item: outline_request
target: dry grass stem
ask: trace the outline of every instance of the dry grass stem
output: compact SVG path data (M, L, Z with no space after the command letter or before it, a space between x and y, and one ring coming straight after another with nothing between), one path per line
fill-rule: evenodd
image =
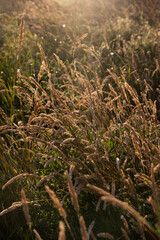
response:
M79 206L77 196L77 194L75 190L71 181L71 177L67 174L69 173L66 173L66 177L68 185L69 192L71 197L71 200L75 210L79 216Z
M98 233L97 235L98 237L110 240L114 240L114 238L111 234L107 233Z
M67 216L66 212L62 206L61 202L59 200L54 192L47 186L45 186L45 188L50 197L54 203L56 207L59 212L60 216L62 216L65 220L67 217Z
M40 236L36 229L33 229L33 231L35 234L37 238L37 240L43 240Z
M140 224L145 225L150 228L149 224L147 222L143 217L126 202L121 202L123 201L119 200L109 193L93 185L88 184L87 187L93 191L94 191L103 196L102 199L104 201L108 201L112 203L112 204L120 207L121 208L122 208L130 213Z
M25 193L23 189L21 191L22 205L23 210L27 223L31 232L32 229L31 224L31 217L29 213L29 210L27 201Z
M89 226L88 229L88 237L90 240L90 236L93 228L95 224L95 220L93 220Z
M15 181L21 178L25 177L29 177L40 178L39 176L34 174L33 174L24 173L20 174L16 176L11 179L4 185L3 184L2 190L3 190L9 185Z
M130 239L125 229L121 228L122 234L123 232L123 238L124 236L125 240L130 240Z
M21 207L22 207L22 202L16 202L12 203L12 204L9 208L5 209L1 212L0 211L0 216L2 216L8 213L9 212L13 211L18 208ZM36 201L27 201L27 204L32 204L36 203Z
M86 227L85 222L83 216L80 216L79 219L80 227L82 238L82 240L88 240L89 239Z
M91 234L92 240L97 240L94 234L93 233L92 231Z
M7 116L3 109L0 107L0 113L5 121L6 121L6 122L9 126L10 124L11 123L9 118Z
M1 213L0 211L0 216L2 216L8 213L9 212L10 212L22 206L22 203L15 203L17 204L12 204L12 206L8 207L10 208L4 209Z
M47 186L45 186L45 188L50 197L54 203L56 208L57 208L58 212L59 212L60 216L62 216L68 228L73 239L75 239L74 235L67 220L67 216L66 212L62 206L61 202L59 200L54 192Z
M22 189L31 189L27 193L28 198L34 198L37 206L41 206L41 214L34 217L35 223L38 227L40 221L50 216L57 221L55 214L45 214L53 200L54 209L50 210L58 212L64 223L59 222L59 240L64 240L70 233L69 239L82 238L83 240L101 238L112 239L123 238L127 240L137 232L140 238L145 239L145 234L144 230L148 229L148 234L159 231L160 215L159 209L160 187L159 175L160 171L160 87L159 83L160 75L160 31L159 27L160 9L160 0L131 1L127 0L98 1L88 0L34 0L30 1L10 0L19 8L23 1L23 12L16 14L0 14L1 25L0 50L0 58L2 62L0 66L0 154L1 163L0 174L2 179L2 199L0 217L22 206L27 223L31 231L31 238L41 239L37 231L31 229L31 220L28 207L32 202L27 201L24 190L21 191L22 201L12 204L8 202L18 198L20 185L24 185ZM112 208L111 203L120 214L112 213L110 224L114 219L115 231L111 237L107 222L105 231L100 230L107 209ZM60 6L59 2L76 2L68 6ZM91 214L81 217L81 207ZM56 221L48 224L47 228L58 225ZM44 233L41 228L40 235L49 237L50 233ZM74 227L76 215L79 222L78 227ZM8 193L10 197L5 201L3 197ZM15 190L10 191L12 182ZM2 0L9 7L11 3ZM103 209L102 218L98 216ZM24 18L25 20L25 36L24 38ZM4 210L7 203L10 207ZM148 222L153 226L153 232ZM57 232L53 237L58 238ZM43 189L46 182L48 186ZM91 212L90 206L94 206ZM116 231L118 225L120 231ZM18 46L15 50L16 41ZM20 21L20 30L18 26Z
M60 229L58 240L65 240L66 239L65 234L65 226L63 222L61 220L59 223L59 231Z
M19 56L21 49L23 40L24 28L24 17L22 17L21 22L20 29L19 40L17 54L17 61L18 63Z

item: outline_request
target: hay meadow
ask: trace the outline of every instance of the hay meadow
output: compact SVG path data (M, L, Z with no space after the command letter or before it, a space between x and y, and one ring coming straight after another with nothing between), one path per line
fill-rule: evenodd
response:
M160 234L160 4L159 0L111 0L81 0L72 1L36 0L32 1L26 0L6 1L0 0L0 240L7 240L66 240L142 240L160 240Z

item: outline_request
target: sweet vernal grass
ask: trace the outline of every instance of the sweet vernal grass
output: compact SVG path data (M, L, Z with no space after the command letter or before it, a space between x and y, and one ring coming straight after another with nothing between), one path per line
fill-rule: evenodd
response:
M151 14L160 4L155 0L137 8L138 0L131 3L124 0L122 5L118 0L108 3L103 0L98 2L84 1L83 5L79 0L70 7L63 8L56 3L35 1L26 3L25 13L15 16L20 19L19 30L16 35L17 43L14 47L9 43L9 49L14 49L5 62L4 57L9 53L4 42L1 49L4 54L2 60L3 71L0 76L2 84L0 91L0 121L1 195L3 200L0 206L0 223L4 224L1 238L5 240L8 232L15 238L19 237L36 239L98 239L103 238L114 239L159 239L160 235L159 175L160 167L159 91L159 38L157 21L159 13ZM8 106L3 105L9 97L8 91L15 96L11 104L15 111L8 111ZM11 89L8 84L10 80L6 70L9 64L14 82ZM18 222L15 232L9 224L9 218L14 220L15 216ZM41 4L42 21L37 26L38 16L38 8ZM4 41L8 42L7 28L2 24L5 35ZM11 17L5 15L5 21L12 25ZM19 211L24 213L18 220L17 215ZM25 54L26 49L30 49L30 53ZM27 10L31 8L35 15ZM26 231L24 236L20 228ZM14 66L10 65L14 58ZM34 23L31 28L31 18ZM46 27L46 36L43 32ZM53 8L55 14L53 18Z

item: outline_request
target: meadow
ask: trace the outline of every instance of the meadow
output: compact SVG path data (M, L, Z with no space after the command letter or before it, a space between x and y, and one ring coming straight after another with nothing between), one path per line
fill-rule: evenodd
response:
M131 0L89 0L63 1L43 0L25 1L17 0L8 2L0 0L0 157L0 239L49 240L63 240L67 239L82 240L108 239L113 240L160 240L160 235L160 23L160 0Z

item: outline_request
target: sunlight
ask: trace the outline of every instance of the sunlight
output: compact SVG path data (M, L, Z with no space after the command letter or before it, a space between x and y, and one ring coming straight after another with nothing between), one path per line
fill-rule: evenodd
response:
M160 0L24 0L0 0L0 240L13 239L63 240L118 239L149 239L160 240L160 122Z
M59 4L64 5L70 5L75 3L77 1L75 0L56 0Z

